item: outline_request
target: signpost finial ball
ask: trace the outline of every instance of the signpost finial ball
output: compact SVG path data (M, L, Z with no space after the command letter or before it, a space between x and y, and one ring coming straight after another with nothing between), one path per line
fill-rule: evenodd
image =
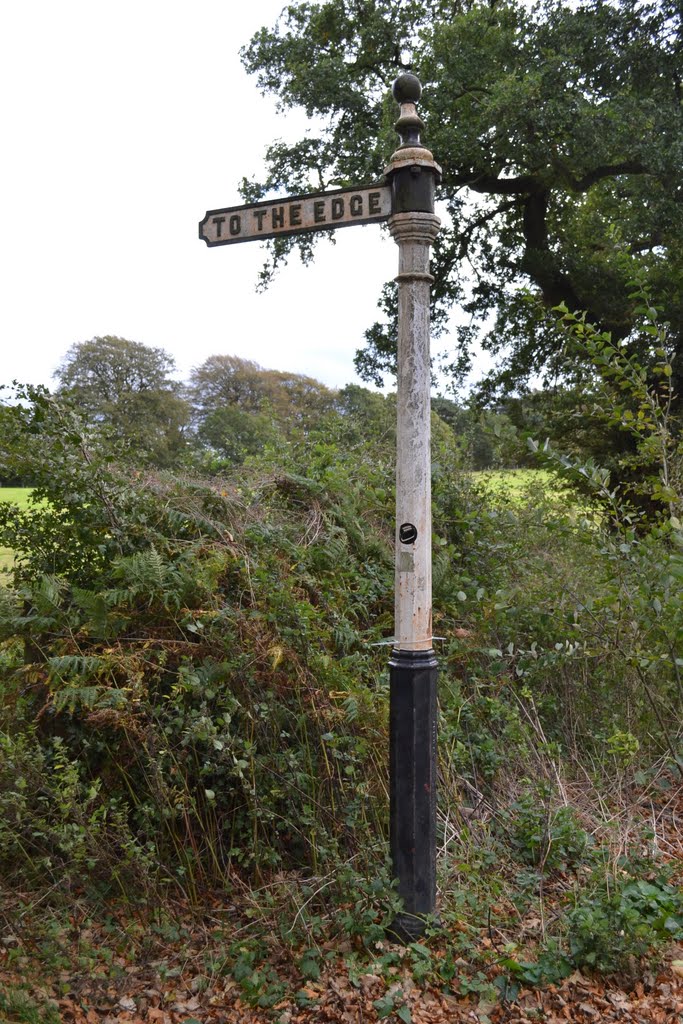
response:
M392 93L394 98L399 104L404 103L417 103L420 99L422 88L419 79L413 73L403 73L393 82Z

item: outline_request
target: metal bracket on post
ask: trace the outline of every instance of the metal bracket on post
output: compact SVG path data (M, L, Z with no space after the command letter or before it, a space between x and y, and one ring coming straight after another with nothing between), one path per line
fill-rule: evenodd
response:
M421 936L436 908L436 797L437 661L432 647L430 395L431 373L429 346L430 275L429 256L441 222L434 214L434 192L442 171L419 139L423 124L415 109L422 90L418 78L406 73L395 81L392 91L402 110L395 127L402 140L385 172L392 188L392 214L387 224L399 248L398 301L395 642L390 661L390 823L392 864L404 910L389 928L389 938L410 943Z

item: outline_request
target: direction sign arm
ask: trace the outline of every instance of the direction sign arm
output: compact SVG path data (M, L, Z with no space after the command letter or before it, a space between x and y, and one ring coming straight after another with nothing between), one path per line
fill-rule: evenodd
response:
M389 185L381 182L373 185L315 193L208 211L199 225L199 237L210 247L332 229L358 224L377 223L388 219L392 211L392 193Z

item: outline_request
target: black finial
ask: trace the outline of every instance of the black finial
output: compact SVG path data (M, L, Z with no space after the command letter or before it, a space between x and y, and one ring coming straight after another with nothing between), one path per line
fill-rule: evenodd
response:
M400 105L407 102L416 103L420 100L422 89L421 83L417 77L411 73L403 73L393 82L392 93L395 99Z
M395 129L401 138L399 149L410 147L421 147L420 132L425 126L417 114L415 105L421 97L422 88L419 80L413 73L403 73L393 83L392 92L394 99L401 105L401 114L395 125Z

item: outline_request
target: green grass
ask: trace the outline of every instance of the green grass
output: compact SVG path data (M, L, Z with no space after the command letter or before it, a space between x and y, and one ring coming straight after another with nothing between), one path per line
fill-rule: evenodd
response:
M5 501L13 502L24 508L28 507L29 503L29 498L33 489L26 487L0 487L0 500Z
M552 473L548 470L523 468L525 469L484 470L473 473L473 478L486 492L492 495L502 495L512 498L527 494L530 488L543 487L560 494L561 487Z
M549 470L524 468L520 469L486 470L474 472L472 478L485 494L493 499L516 505L525 504L534 499L534 492L542 491L551 504L556 505L573 515L587 513L587 503L569 484L565 484Z
M13 502L17 504L22 508L27 508L29 505L29 497L32 492L32 488L22 488L0 487L0 501ZM0 547L0 573L5 572L12 568L14 560L14 554L12 550L4 547Z
M3 986L0 992L0 1020L7 1022L16 1022L16 1024L59 1024L61 1019L56 1004L46 1002L41 1008L29 995L16 989L6 990Z
M493 504L499 504L518 509L541 502L548 509L561 516L566 516L572 521L590 521L596 524L601 522L602 517L591 502L589 497L581 494L568 483L565 483L549 470L543 469L522 468L522 469L485 470L472 473L473 480Z

